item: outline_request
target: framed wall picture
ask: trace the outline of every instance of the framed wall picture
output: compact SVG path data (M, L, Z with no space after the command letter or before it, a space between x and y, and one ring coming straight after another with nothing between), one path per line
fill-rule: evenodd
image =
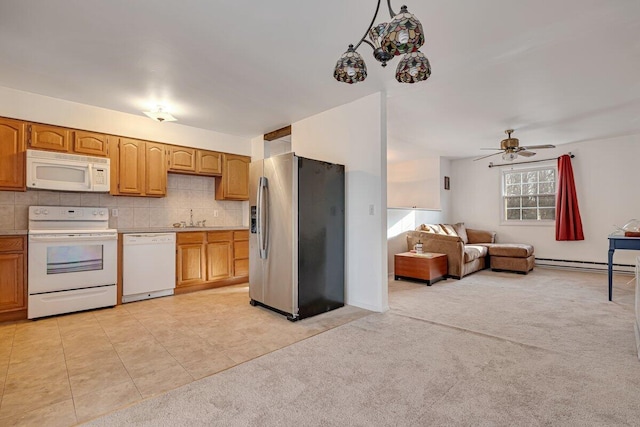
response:
M445 176L444 179L444 189L446 190L450 190L450 178L447 176Z

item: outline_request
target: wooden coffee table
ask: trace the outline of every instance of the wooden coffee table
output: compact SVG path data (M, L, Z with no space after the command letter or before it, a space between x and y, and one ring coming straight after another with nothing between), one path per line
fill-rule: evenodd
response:
M447 258L446 254L434 253L428 253L418 254L409 252L396 254L394 266L396 280L401 279L408 279L426 282L428 286L440 280L446 279L448 272Z

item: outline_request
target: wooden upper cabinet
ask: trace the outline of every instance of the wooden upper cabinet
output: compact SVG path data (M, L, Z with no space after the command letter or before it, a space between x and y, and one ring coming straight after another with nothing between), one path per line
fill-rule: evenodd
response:
M167 187L166 152L164 144L146 142L145 169L145 195L165 196Z
M158 197L166 196L167 182L167 147L163 144L133 139L107 136L110 147L111 169L111 183L110 194L115 195L145 196Z
M26 191L25 178L25 132L26 124L22 121L0 118L0 190Z
M219 175L222 173L221 162L221 153L211 151L201 150L197 150L197 154L196 173L204 175Z
M29 137L29 148L38 149L63 152L70 152L71 131L69 129L53 126L33 123L28 125Z
M73 141L73 152L83 154L105 157L108 155L108 142L107 135L83 131L75 131Z
M223 171L222 178L216 180L216 200L249 200L249 171L250 157L223 153L222 156L222 169Z
M196 172L196 149L176 146L171 146L170 151L169 171L184 172Z
M118 146L119 155L118 156L118 193L123 194L140 195L144 194L145 188L145 142L143 141L125 138L120 138Z

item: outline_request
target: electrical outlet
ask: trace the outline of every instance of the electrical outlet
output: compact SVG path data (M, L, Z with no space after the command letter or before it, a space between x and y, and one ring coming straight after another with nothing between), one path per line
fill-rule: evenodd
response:
M219 217L219 212L218 210L214 210L214 217Z
M369 215L375 215L375 205L371 204L369 206Z
M118 217L118 210L117 208L113 208L112 210L111 208L111 216L114 217Z

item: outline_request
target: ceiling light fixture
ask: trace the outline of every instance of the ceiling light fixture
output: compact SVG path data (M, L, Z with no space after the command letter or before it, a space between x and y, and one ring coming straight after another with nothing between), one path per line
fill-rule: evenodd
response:
M176 121L177 119L167 112L165 111L163 106L158 105L155 110L142 112L149 117L159 122L172 121Z
M516 159L517 159L518 155L517 152L513 151L513 149L507 149L502 155L502 159L506 161L512 161Z
M337 61L334 72L334 78L339 81L351 84L363 81L367 76L367 71L365 63L362 57L357 51L358 47L364 42L373 48L374 58L380 62L383 68L395 56L405 54L396 70L396 81L403 83L413 83L426 80L431 74L430 64L425 55L418 50L424 43L424 36L422 26L418 19L412 14L408 12L406 6L402 6L400 13L396 14L391 7L391 0L387 0L387 4L392 21L373 26L379 11L381 0L379 0L371 23L361 40L354 46L350 44L347 51ZM371 41L365 39L368 35Z

